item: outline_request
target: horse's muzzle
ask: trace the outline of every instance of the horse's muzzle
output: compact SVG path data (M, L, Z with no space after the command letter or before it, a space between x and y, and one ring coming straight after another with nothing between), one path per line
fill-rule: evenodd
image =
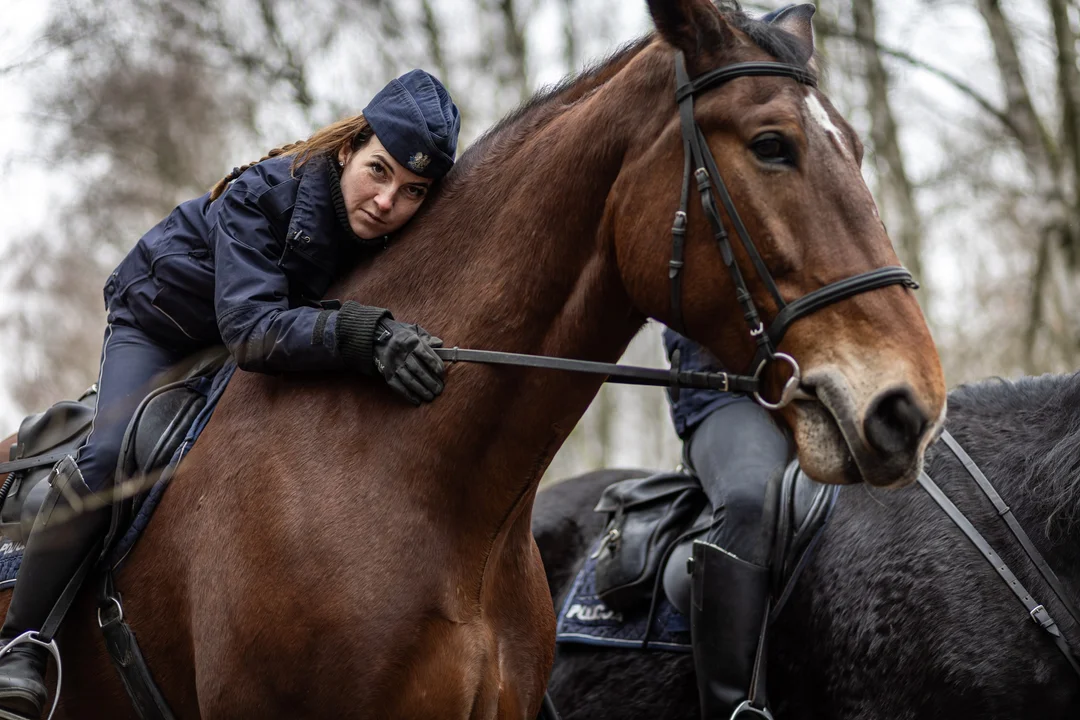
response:
M819 481L834 483L866 482L878 487L900 487L915 481L922 467L923 453L942 422L941 417L931 417L910 386L904 383L897 383L878 389L867 397L852 389L843 374L834 369L823 369L807 374L802 389L816 397L817 402L799 401L796 411L795 433L801 461L806 472Z

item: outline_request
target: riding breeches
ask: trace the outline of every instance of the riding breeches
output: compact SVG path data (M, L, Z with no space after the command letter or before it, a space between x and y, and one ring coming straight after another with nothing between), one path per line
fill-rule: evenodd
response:
M126 313L110 312L108 325L105 331L97 389L98 393L97 406L89 435L77 452L76 461L90 490L97 492L111 485L126 428L140 402L156 385L155 380L165 371L184 358L184 354L161 347L142 330L125 318Z
M767 483L773 475L783 471L789 461L793 449L785 433L772 419L767 411L747 397L719 408L701 421L684 443L684 455L686 462L699 478L714 510L714 516L719 522L710 533L709 541L747 561L756 561L761 550L761 526Z

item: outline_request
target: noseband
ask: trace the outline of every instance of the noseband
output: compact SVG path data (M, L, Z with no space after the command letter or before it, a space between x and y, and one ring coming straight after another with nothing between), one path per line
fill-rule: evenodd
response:
M897 284L914 289L918 287L910 272L902 267L883 267L830 283L790 303L786 303L736 209L702 133L694 118L694 98L698 93L741 77L762 76L786 77L808 86L817 86L813 76L802 67L777 62L749 62L730 65L706 73L691 80L688 75L682 51L676 55L676 100L679 107L685 162L680 203L672 230L673 244L669 272L674 330L686 334L682 306L682 274L691 174L696 182L702 205L731 278L751 336L758 346L751 366L754 370L753 377L759 387L752 392L758 403L770 410L781 409L793 400L801 379L801 370L794 358L775 349L790 326L797 320L829 305L861 293ZM736 263L730 238L721 220L714 195L714 188L742 246L779 309L767 331L741 271ZM763 371L773 360L789 364L791 372L777 403L769 403L760 395L760 382Z
M694 95L739 77L770 76L790 78L810 87L816 82L806 68L778 62L748 62L729 65L689 79L682 51L676 55L676 95L681 123L685 160L680 206L672 228L673 246L669 267L673 328L685 334L682 306L682 275L691 175L696 182L702 205L731 278L750 333L758 347L751 365L753 375L737 375L728 373L682 372L675 357L670 371L550 357L456 348L439 348L434 351L446 362L472 362L575 371L605 375L608 382L741 392L751 394L761 406L773 411L782 408L795 399L801 380L801 369L794 358L775 349L791 324L802 317L854 295L897 284L914 289L919 287L908 270L897 266L883 267L836 281L786 304L775 282L755 246L734 205L699 126L694 119ZM777 315L766 329L735 258L730 238L721 220L714 193L718 196L741 244L777 306ZM777 403L771 403L761 396L763 371L775 360L789 364L791 371Z

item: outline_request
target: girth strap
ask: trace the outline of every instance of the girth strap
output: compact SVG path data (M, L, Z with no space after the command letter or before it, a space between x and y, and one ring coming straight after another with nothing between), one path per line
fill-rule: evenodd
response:
M134 634L125 620L120 595L115 589L111 569L106 569L103 575L99 596L98 622L104 636L106 647L141 720L174 720L174 716L167 702L154 681Z

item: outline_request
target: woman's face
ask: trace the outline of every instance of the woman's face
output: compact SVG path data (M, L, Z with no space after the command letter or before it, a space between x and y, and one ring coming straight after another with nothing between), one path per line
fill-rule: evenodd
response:
M414 215L426 197L432 180L419 176L398 163L374 135L367 143L355 150L343 149L337 158L345 165L341 171L341 188L352 231L361 239L374 239L398 230Z

